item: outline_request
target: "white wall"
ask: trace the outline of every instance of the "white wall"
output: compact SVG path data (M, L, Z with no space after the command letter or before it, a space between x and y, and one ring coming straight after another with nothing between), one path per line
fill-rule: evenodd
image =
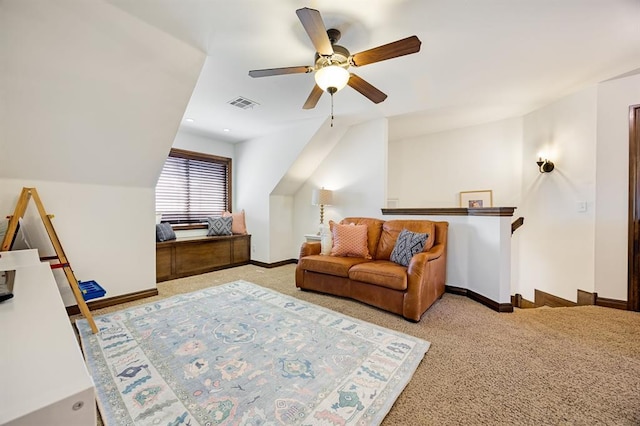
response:
M4 0L0 4L0 55L2 62L0 69L0 128L4 129L0 137L0 177L125 186L154 187L205 59L203 53L111 5L101 1L58 0L54 2L38 1Z
M55 215L54 223L78 280L95 280L107 290L107 298L155 287L154 187L171 146L205 58L203 53L105 2L68 0L44 1L1 0L0 5L0 137L0 212L5 215L13 213L21 187L36 186L48 212ZM57 272L56 277L66 304L75 304L65 279Z
M518 208L513 219L523 215L525 223L511 239L511 294L520 293L529 300L534 299L534 288L574 301L577 299L577 288L594 292L595 166L597 88L591 87L522 117L408 139L390 142L389 159L389 198L399 198L401 207L441 207L458 205L457 193L462 190L494 189L494 206L513 206ZM556 165L556 170L549 174L540 174L535 163L538 154L544 152ZM465 254L456 249L460 260L472 264L474 253ZM469 281L462 287L480 289L480 293L492 297L480 286ZM587 201L587 212L577 212L577 201ZM465 231L459 225L453 224L452 239ZM456 270L452 268L448 276L456 280ZM486 232L483 225L473 232ZM505 280L501 278L501 289Z
M294 241L293 226L293 197L284 195L271 195L269 199L270 220L269 227L269 250L271 262L274 262L291 259L291 247Z
M629 106L640 104L640 74L629 77L605 82L598 86L597 139L597 181L595 248L595 289L599 297L627 300L628 220Z
M176 135L172 147L175 148L213 155L234 159L234 144L226 142L215 140L208 137L185 130L181 128Z
M317 131L323 120L309 120L283 131L267 135L260 138L236 144L235 149L236 188L235 195L236 209L245 209L247 229L252 236L252 260L267 263L273 263L284 259L271 256L271 221L278 220L281 214L288 217L291 213L286 211L287 202L281 204L283 211L270 207L271 193L288 171L309 141ZM287 235L282 235L277 244L290 249L292 243ZM274 247L275 252L280 253L280 248Z
M524 117L523 180L523 202L520 214L525 217L525 225L519 229L520 262L517 292L530 301L534 299L534 289L538 289L574 302L577 300L577 289L594 292L594 255L595 209L597 88L594 86L559 100ZM542 151L555 163L555 170L550 173L540 173L535 162ZM587 202L587 212L578 212L578 202Z
M298 258L299 249L305 234L316 233L319 226L319 206L311 206L311 196L313 189L324 187L333 191L334 206L325 207L324 224L331 220L338 221L345 217L351 216L382 217L381 210L385 203L387 156L388 121L384 118L371 121L351 127L303 186L295 194L293 207L295 212L293 237L294 242L290 252L290 258Z
M492 189L494 206L517 206L520 200L522 132L522 118L513 118L501 121L406 139L389 141L389 156L388 198L399 199L399 207L458 207L460 191L466 191Z
M400 140L389 141L388 156L389 160L388 197L398 199L400 207L459 207L459 191L492 189L493 193L493 206L519 207L520 203L523 127L523 119L519 117ZM517 251L517 247L511 248L510 229L505 231L513 217L440 216L416 216L412 218L449 222L447 253L447 285L471 290L499 303L510 303L512 266L510 254ZM412 216L385 216L385 219L408 218Z
M77 279L83 281L94 280L106 290L106 298L155 288L155 222L153 213L155 201L154 189L66 183L18 179L0 179L0 205L2 215L11 215L15 210L17 201L23 186L36 188L47 213L54 215L52 222L62 246ZM24 229L33 248L38 248L41 256L55 255L34 204L31 200L25 218ZM62 270L56 269L54 274L66 306L77 304Z

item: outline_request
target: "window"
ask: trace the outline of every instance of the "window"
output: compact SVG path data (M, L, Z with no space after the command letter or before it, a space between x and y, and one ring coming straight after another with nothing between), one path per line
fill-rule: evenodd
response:
M165 163L156 187L156 212L162 213L162 220L171 224L196 225L203 224L208 216L218 215L225 210L230 210L231 202L231 159L188 151L176 149L172 149Z

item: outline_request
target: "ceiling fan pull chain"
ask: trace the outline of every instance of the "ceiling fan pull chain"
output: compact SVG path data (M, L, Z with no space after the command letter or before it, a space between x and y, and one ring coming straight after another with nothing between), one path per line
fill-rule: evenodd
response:
M333 93L331 93L331 126L329 127L333 127L334 113L333 97Z

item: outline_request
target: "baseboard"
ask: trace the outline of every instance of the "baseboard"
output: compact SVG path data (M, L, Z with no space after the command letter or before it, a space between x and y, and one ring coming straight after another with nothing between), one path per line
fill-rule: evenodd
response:
M467 296L468 292L468 290L464 288L457 287L455 286L445 285L445 292L449 293L463 296Z
M295 259L289 259L281 261L272 263L266 263L253 260L250 261L250 264L261 267L268 268L273 268L286 265L289 264L297 264L299 260Z
M588 305L595 305L596 303L597 297L597 293L593 293L578 289L577 292L577 305L581 306Z
M513 307L512 303L499 303L490 299L471 290L453 286L445 285L445 291L453 294L465 296L490 308L498 312L513 312Z
M597 297L595 303L595 305L604 307L624 310L628 310L628 306L627 301Z
M156 287L153 289L145 290L104 299L91 301L87 303L88 310L95 310L141 299L158 295L158 291ZM69 316L80 314L79 307L76 305L66 307L66 310Z
M540 290L534 289L534 302L537 307L545 306L554 307L573 307L577 306L577 303L572 302L563 298L550 294Z
M521 298L519 294L512 296L512 302L516 307L523 308L533 308L545 306L554 307L592 306L593 305L616 309L627 310L627 301L599 297L596 292L589 292L577 289L577 303L565 299L536 289L535 292L535 302L533 303Z
M535 303L524 298L523 298L521 294L516 293L515 295L511 296L512 304L515 307L522 309L536 308L536 307Z

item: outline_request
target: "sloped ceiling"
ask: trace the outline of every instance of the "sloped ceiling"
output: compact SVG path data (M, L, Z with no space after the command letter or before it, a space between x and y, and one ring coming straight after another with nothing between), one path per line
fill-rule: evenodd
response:
M291 125L293 121L329 116L330 98L325 94L314 110L304 112L301 108L314 83L312 74L303 74L251 79L247 71L254 69L313 64L314 50L295 13L297 8L308 7L320 10L326 26L340 29L343 34L340 43L354 53L415 34L423 41L420 53L358 68L356 73L390 96L382 104L375 105L349 87L335 95L336 126L340 126L383 116L390 117L390 138L404 137L521 115L581 88L640 67L640 0L402 0L231 1L221 0L108 0L123 10L206 52L208 60L184 115L195 120L193 124L183 121L182 126L220 140L235 141L246 140ZM260 104L251 110L239 110L226 102L241 95Z
M32 0L1 0L0 5L0 55L2 62L0 75L0 178L26 179L127 186L154 187L164 161L171 146L205 58L202 51L102 1L57 0L53 2Z

